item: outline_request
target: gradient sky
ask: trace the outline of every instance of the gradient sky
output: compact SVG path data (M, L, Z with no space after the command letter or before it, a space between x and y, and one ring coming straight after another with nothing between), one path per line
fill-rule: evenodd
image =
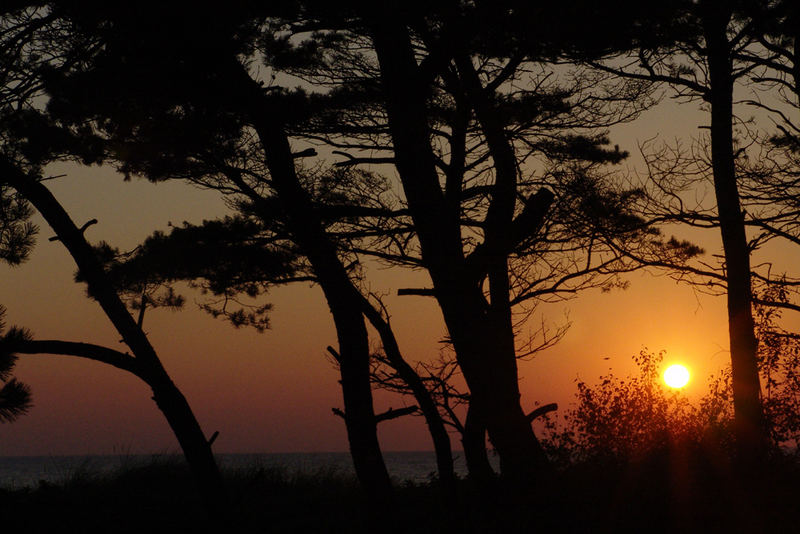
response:
M191 295L183 312L149 311L144 327L170 374L187 397L207 435L220 430L216 452L347 451L344 423L330 412L341 405L337 374L326 356L325 346L335 344L335 332L320 289L304 284L274 290L268 297L273 304L272 329L263 334L244 329L238 330L197 310ZM686 394L699 397L709 376L728 363L728 346L724 299L704 296L665 277L642 272L629 276L630 289L608 293L590 291L567 303L541 309L553 324L569 319L573 326L561 344L520 364L523 407L530 410L536 402L558 402L563 409L572 401L577 377L591 383L611 368L619 376L633 371L631 356L644 348L667 351L666 363L683 362L694 372ZM0 456L175 452L178 446L143 382L113 367L72 357L22 355L16 375L33 388L35 407L16 423L0 425ZM68 176L47 183L79 226L93 217L100 221L86 232L92 242L106 240L122 249L131 248L151 232L185 220L195 223L224 214L226 208L215 192L202 191L180 183L150 184L140 180L125 182L109 168L88 168L60 165L51 172ZM92 342L123 350L118 336L96 303L85 298L84 286L73 283L74 264L60 243L47 241L53 232L37 217L42 232L32 258L21 267L5 269L0 281L1 302L8 308L8 323L30 328L37 338ZM432 298L394 296L399 287L428 285L421 274L415 281L395 271L374 269L368 274L372 289L388 293L387 301L402 350L410 361L436 358L444 330L437 306ZM691 104L680 106L668 102L613 132L611 141L635 154L637 141L658 134L664 140L695 135L706 117ZM380 424L380 438L384 450L428 450L432 448L422 418L408 417ZM401 399L377 393L376 411L404 405ZM711 253L719 250L717 235L697 238ZM627 164L634 167L640 163L635 155Z

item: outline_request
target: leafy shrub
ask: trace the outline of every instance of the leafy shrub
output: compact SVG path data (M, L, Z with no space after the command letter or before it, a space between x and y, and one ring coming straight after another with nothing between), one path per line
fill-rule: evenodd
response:
M800 335L780 329L781 307L755 306L755 315L759 345L759 365L762 387L762 401L764 412L772 442L785 450L797 452L800 441ZM788 302L789 296L785 286L777 285L766 290L760 296L761 300L771 302Z
M559 418L551 417L546 420L543 443L556 461L565 462L602 459L621 460L640 458L679 444L698 444L711 441L717 446L727 447L730 441L729 430L732 415L729 373L711 379L709 393L696 406L679 390L672 390L662 385L659 372L665 352L653 353L645 349L633 357L639 371L638 376L620 378L611 373L601 376L598 384L592 385L578 380L577 405Z

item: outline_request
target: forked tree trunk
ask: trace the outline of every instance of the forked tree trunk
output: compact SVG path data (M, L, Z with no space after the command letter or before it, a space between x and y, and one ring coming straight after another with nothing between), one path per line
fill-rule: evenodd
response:
M464 257L459 218L453 217L442 192L430 144L426 112L426 90L414 57L407 29L401 21L387 19L386 13L376 12L372 35L379 62L396 165L420 241L423 260L431 276L437 298L455 350L458 362L471 393L471 403L484 423L503 465L503 470L512 482L524 485L535 484L547 460L521 408L511 322L504 324L498 318L505 317L508 295L493 314L486 311L486 302L481 289L481 277L476 277ZM506 206L505 195L496 222L500 225ZM490 283L499 280L490 273Z

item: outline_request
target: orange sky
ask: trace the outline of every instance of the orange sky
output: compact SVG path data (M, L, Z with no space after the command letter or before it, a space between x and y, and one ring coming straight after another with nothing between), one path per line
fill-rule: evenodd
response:
M325 355L325 346L335 343L335 334L320 290L303 285L275 290L269 297L274 306L272 329L263 334L236 329L197 310L190 297L184 312L150 311L144 326L170 374L187 397L207 434L220 430L214 449L218 452L345 451L347 446L343 422L331 414L331 407L341 407L337 375ZM695 295L691 288L644 272L630 275L631 287L625 291L585 293L572 302L543 309L550 321L561 322L567 312L572 326L563 343L521 365L523 404L528 410L537 402L557 402L563 407L572 402L576 376L590 383L611 367L618 376L632 371L631 356L643 348L668 351L666 362L683 361L695 373L686 394L700 395L708 375L728 363L724 299ZM0 425L0 456L166 452L177 451L177 444L142 382L119 370L98 363L60 356L21 356L16 375L33 387L35 408L16 423ZM215 192L201 191L179 183L154 185L136 180L126 183L109 168L58 167L52 171L69 175L48 184L79 226L93 217L100 221L86 232L91 241L106 240L121 248L131 248L155 229L167 230L168 222L198 222L224 213L225 208ZM74 266L61 244L46 240L52 233L40 220L40 240L29 262L15 269L6 268L0 281L1 302L8 308L7 322L30 328L37 338L93 342L122 350L118 337L96 304L85 297L83 288L72 281ZM435 358L444 329L435 302L430 298L388 296L387 301L403 352L409 360ZM663 139L696 134L704 118L692 105L680 107L670 103L615 131L611 141L635 153L635 141L659 133ZM421 418L407 418L381 423L380 436L384 450L426 450L432 448ZM370 273L371 288L394 295L399 287L427 285L422 281L411 283L396 272L381 270ZM402 406L402 400L378 394L377 409ZM715 235L701 244L716 253Z

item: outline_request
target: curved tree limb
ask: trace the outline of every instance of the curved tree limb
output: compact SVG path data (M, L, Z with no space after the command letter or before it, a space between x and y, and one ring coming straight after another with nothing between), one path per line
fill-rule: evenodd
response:
M531 423L538 418L558 409L557 403L548 403L550 404L543 405L535 409L526 415L526 417Z
M44 354L74 356L88 359L104 363L129 372L140 378L144 378L142 369L134 357L128 354L105 347L88 343L74 342L55 340L33 340L15 342L11 348L12 352L23 354Z

